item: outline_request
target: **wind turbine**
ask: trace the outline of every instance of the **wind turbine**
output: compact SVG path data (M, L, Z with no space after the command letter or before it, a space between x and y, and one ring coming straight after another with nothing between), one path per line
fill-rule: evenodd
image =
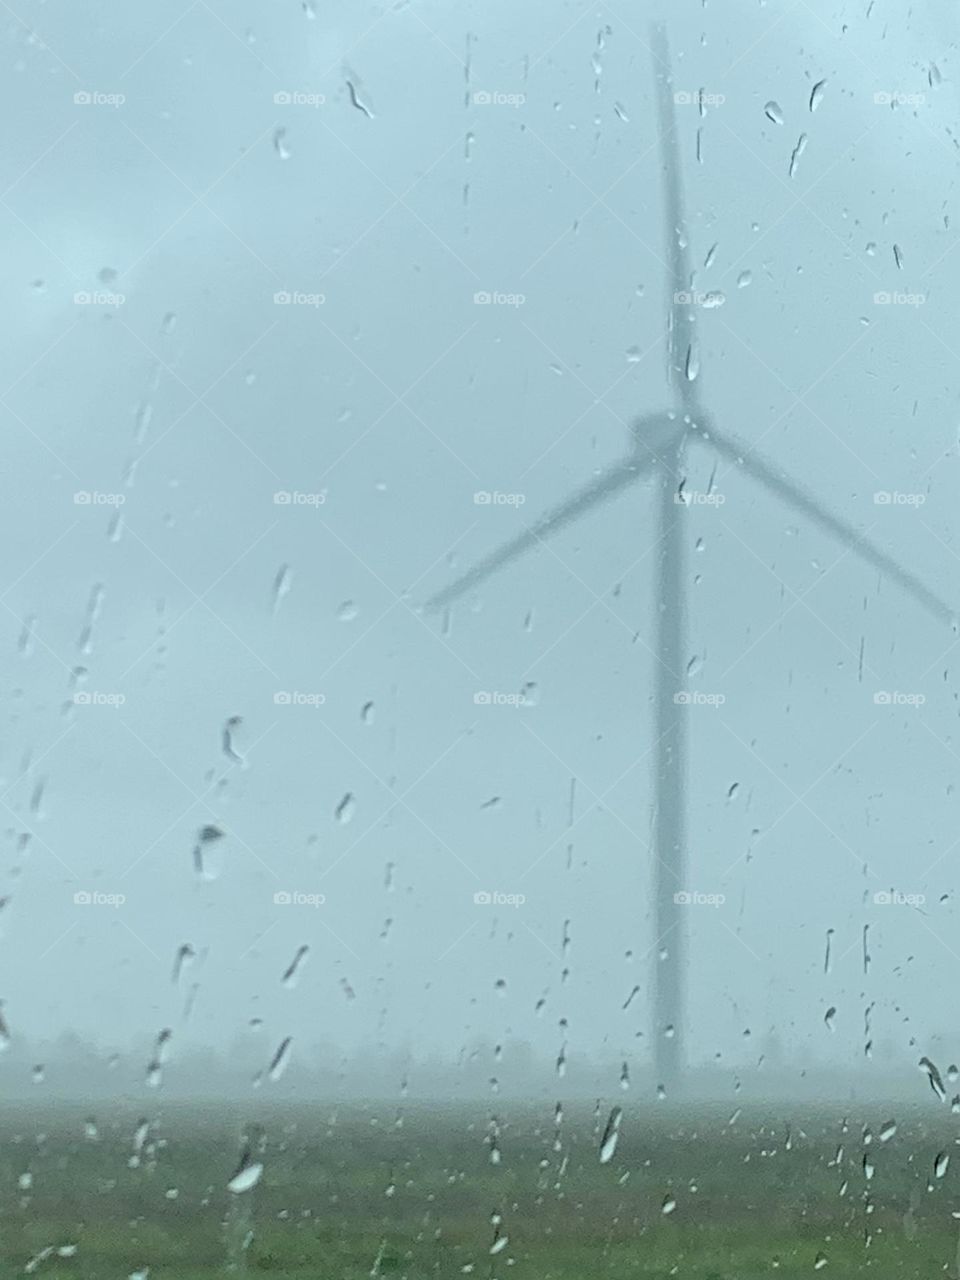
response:
M789 479L740 439L713 426L701 403L691 270L688 261L681 178L675 139L674 99L666 33L659 27L653 30L652 49L658 86L658 115L664 182L669 294L668 379L675 397L672 407L632 423L632 446L627 455L428 600L425 607L433 611L444 608L624 488L651 474L655 479L660 552L657 580L657 606L654 775L655 787L653 889L657 952L653 985L653 1037L656 1078L659 1085L677 1092L683 1078L685 1051L685 940L676 893L686 887L685 791L686 777L686 716L683 701L677 697L686 666L684 505L676 487L688 441L697 441L720 458L736 466L789 507L843 543L941 621L954 624L957 613L880 549L865 541L853 525L823 507L815 497Z

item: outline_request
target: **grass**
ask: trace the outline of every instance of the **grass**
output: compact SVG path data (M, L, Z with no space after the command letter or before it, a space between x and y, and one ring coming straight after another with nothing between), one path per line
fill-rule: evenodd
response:
M960 1167L935 1177L934 1158L956 1142L950 1114L935 1107L901 1118L895 1137L883 1144L876 1135L890 1112L862 1115L746 1109L732 1125L727 1112L626 1108L621 1139L612 1161L601 1166L593 1111L569 1111L556 1150L552 1108L504 1105L499 1111L501 1163L491 1164L487 1111L407 1107L398 1125L396 1103L357 1108L253 1106L244 1117L228 1108L167 1107L154 1114L141 1162L130 1167L138 1111L114 1108L100 1119L96 1138L85 1136L86 1109L62 1105L0 1119L0 1276L15 1276L48 1247L77 1246L72 1257L51 1254L35 1264L34 1274L53 1280L121 1280L148 1267L150 1280L207 1280L230 1272L286 1280L359 1280L374 1276L411 1280L466 1275L517 1280L627 1279L750 1280L807 1276L955 1277L958 1252L956 1177ZM228 1192L245 1124L260 1125L265 1171L258 1186L242 1196ZM491 1255L497 1213L508 1244ZM876 1166L869 1181L861 1163L866 1150ZM865 1146L864 1125L875 1135Z

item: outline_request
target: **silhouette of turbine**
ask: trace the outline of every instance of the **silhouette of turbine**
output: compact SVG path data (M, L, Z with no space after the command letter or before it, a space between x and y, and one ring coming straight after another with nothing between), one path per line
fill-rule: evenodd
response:
M654 900L657 960L653 969L653 1021L654 1065L658 1084L677 1093L685 1066L685 939L677 893L686 888L685 799L686 773L686 715L678 684L686 668L685 605L685 551L682 522L683 502L676 489L687 442L696 441L739 469L789 507L837 539L942 622L955 624L957 613L883 551L863 539L854 526L825 508L813 495L784 476L745 442L715 428L700 403L692 274L689 267L668 44L664 28L655 27L651 37L658 91L658 116L663 169L669 279L669 341L668 374L675 398L673 408L637 419L632 425L632 446L628 454L428 600L425 607L434 611L444 608L623 489L649 475L656 476L660 556L658 567L655 714Z

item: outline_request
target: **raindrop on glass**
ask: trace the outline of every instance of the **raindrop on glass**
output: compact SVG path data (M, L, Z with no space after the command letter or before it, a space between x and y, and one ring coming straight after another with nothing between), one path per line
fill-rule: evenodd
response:
M615 1106L611 1111L600 1144L599 1159L601 1164L609 1163L615 1153L618 1142L622 1117L622 1108Z
M234 1194L241 1194L247 1192L257 1185L262 1175L264 1167L262 1163L250 1160L247 1164L242 1161L240 1166L227 1185L227 1189Z
M342 825L348 824L355 817L356 803L355 798L351 792L347 792L336 807L334 815L336 821Z
M292 583L292 572L288 564L282 564L278 570L274 579L272 592L273 612L277 612L284 597L289 593Z
M295 986L305 960L309 952L309 947L304 944L299 947L289 965L282 975L282 983L284 987L291 988Z
M789 168L789 175L792 179L796 174L799 161L806 148L808 139L806 134L801 134L792 153Z
M281 1043L275 1053L269 1065L267 1074L270 1081L274 1082L280 1079L289 1064L291 1056L292 1037L286 1037Z

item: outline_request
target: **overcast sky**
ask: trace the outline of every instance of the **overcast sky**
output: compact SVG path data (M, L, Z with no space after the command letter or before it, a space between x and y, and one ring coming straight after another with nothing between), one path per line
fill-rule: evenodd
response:
M648 6L407 0L393 5L227 0L142 7L47 2L5 19L3 95L3 285L4 661L4 1011L13 1034L48 1036L68 1026L111 1043L172 1026L176 1035L223 1046L259 1017L269 1039L377 1040L451 1052L478 1034L643 1058L648 1041L655 582L654 480L632 486L438 619L419 607L453 576L628 451L631 418L667 407L667 277ZM692 1058L747 1055L742 1032L776 1029L804 1060L858 1061L869 1002L876 1041L919 1044L950 1023L957 972L957 636L810 522L699 446L686 455L687 508L689 664L677 687L711 697L690 708L689 891L725 899L689 909ZM671 0L674 87L682 95L676 109L696 289L723 296L700 313L700 392L716 423L752 445L951 603L957 601L957 57L948 4L841 3L717 5ZM295 989L280 981L301 945L311 948ZM204 845L200 878L192 853L204 824L226 833ZM522 905L474 903L482 891L524 896ZM324 895L323 905L274 903L274 894ZM173 984L174 956L186 943L197 955ZM913 902L875 903L889 889Z

